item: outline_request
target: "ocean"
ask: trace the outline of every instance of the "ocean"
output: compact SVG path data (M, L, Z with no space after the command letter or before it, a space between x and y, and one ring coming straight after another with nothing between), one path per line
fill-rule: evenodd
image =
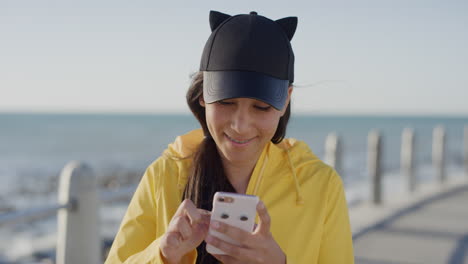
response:
M0 198L0 212L8 212L50 204L57 201L57 182L59 173L66 163L72 160L79 160L91 166L97 176L101 189L112 188L137 183L147 166L158 157L167 146L177 136L199 127L197 121L190 115L160 114L42 114L2 113L0 117ZM383 166L385 178L395 178L394 191L402 191L399 182L401 134L404 128L412 128L416 134L415 151L416 175L423 180L434 180L435 175L431 166L432 133L435 126L442 125L446 130L446 149L447 171L451 174L461 173L463 164L463 131L468 122L468 117L394 116L308 115L293 115L287 130L287 137L293 137L304 141L310 145L314 153L323 159L325 138L331 132L337 133L341 139L343 154L341 175L344 180L348 197L365 196L367 179L366 163L367 159L367 136L370 131L375 129L381 132L383 137ZM13 228L0 228L0 262L18 259L37 247L37 243L45 244L54 241L55 217L51 219L30 225L18 225ZM126 207L126 203L107 206L101 215L105 224L102 232L104 236L111 237L115 234Z

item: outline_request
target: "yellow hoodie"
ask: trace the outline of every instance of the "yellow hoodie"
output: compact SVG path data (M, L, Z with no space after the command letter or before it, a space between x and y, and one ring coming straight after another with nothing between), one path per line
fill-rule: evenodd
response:
M265 204L271 217L271 231L275 239L287 256L287 263L292 264L331 263L329 264L354 263L352 241L347 206L341 179L333 169L318 159L304 142L293 139L285 139L279 144L268 143L260 157L251 176L246 193L258 196ZM202 130L195 130L184 135L177 137L176 141L168 146L163 155L148 167L131 201L109 253L106 263L163 263L159 250L159 241L182 200L182 195L192 161L192 155L203 138ZM183 259L183 263L195 263L197 253L195 249Z

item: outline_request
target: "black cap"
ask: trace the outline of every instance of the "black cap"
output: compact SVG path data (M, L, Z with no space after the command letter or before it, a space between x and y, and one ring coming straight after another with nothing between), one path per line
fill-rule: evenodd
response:
M289 83L294 81L294 56L290 42L295 32L297 25L297 17L288 17L274 21L258 14L253 11L248 14L232 16L215 11L210 11L209 19L212 32L204 48L199 70L204 72L203 90L205 103L211 103L225 99L241 97L254 98L265 102L279 110L283 108L286 100Z

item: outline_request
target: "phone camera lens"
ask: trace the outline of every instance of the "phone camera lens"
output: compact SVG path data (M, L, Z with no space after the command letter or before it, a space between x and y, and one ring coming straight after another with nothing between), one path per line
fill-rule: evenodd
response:
M218 200L220 202L224 202L225 201L224 197L219 197Z
M242 221L247 221L248 219L248 217L246 216L241 216L240 219Z
M221 218L224 219L230 218L229 217L229 215L225 213L223 213L222 215L221 213Z

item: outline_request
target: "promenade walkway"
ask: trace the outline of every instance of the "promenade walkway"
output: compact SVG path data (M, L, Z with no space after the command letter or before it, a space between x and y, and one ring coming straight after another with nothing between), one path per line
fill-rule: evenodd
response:
M426 264L433 263L468 264L468 184L465 180L446 186L432 186L424 191L419 195L414 197L400 197L397 202L388 205L376 206L368 204L350 210L351 225L353 229L355 260L357 264L411 264L422 263Z

